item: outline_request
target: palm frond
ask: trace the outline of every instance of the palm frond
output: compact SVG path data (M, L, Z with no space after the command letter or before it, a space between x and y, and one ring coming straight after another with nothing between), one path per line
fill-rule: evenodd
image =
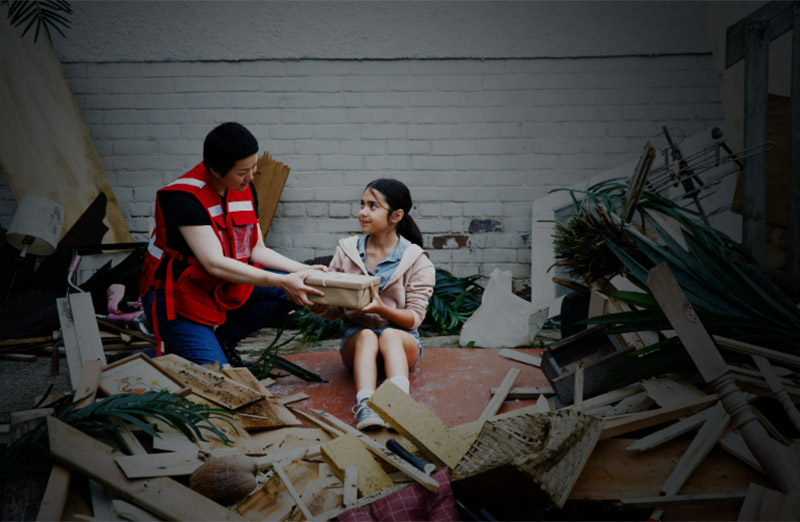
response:
M22 34L23 38L35 24L34 42L36 42L43 28L49 39L52 40L51 28L65 36L61 28L68 29L72 26L69 17L73 12L69 2L62 0L7 0L2 3L8 6L7 17L12 26L17 27L26 24Z

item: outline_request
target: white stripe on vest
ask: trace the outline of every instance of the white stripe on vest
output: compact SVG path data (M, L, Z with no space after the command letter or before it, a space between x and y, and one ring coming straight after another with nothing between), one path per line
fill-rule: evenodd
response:
M181 179L178 179L168 185L176 185L180 184L193 186L202 189L207 183L199 179L191 178L185 178Z
M215 206L208 208L208 211L212 218L223 214L223 209L221 205L215 205Z
M228 212L247 211L253 211L253 205L251 201L234 201L228 203Z
M154 233L151 237L150 241L147 248L148 252L154 257L160 260L163 255L163 250L155 246L156 234Z

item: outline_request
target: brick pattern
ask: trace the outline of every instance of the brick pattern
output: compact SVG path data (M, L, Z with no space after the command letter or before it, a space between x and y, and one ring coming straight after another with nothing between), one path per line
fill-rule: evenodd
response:
M145 240L156 190L200 161L203 137L215 124L235 119L251 128L264 150L293 168L266 243L293 258L304 259L332 253L338 238L358 232L357 205L364 184L377 177L396 177L409 185L416 203L413 211L434 263L459 275L488 274L495 268L511 270L518 288L529 279L531 202L556 187L568 186L637 157L644 143L666 125L689 135L716 123L723 117L711 55L687 56L512 60L424 60L359 61L331 60L171 63L65 63L65 70L134 239ZM5 176L0 174L0 224L8 226L15 204Z

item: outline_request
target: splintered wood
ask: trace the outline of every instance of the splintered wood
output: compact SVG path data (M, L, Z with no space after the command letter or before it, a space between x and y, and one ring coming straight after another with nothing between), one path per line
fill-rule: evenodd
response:
M324 444L320 448L322 455L340 479L344 481L345 469L349 464L358 468L357 483L359 492L364 496L368 496L393 486L394 482L383 470L379 463L375 460L356 436L349 434L337 438Z
M371 408L375 411L396 430L415 444L427 457L435 462L439 467L447 466L453 469L469 448L469 443L464 441L458 433L451 430L430 410L423 405L417 402L395 385L387 380L377 389L368 402Z
M168 354L155 359L155 362L174 379L189 387L194 393L230 409L236 409L262 398L261 394L219 373L193 363L173 354Z

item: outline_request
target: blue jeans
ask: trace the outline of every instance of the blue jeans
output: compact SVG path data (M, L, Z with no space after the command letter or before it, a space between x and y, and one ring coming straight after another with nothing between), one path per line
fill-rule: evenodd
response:
M198 364L213 364L218 361L220 365L228 362L222 347L232 351L240 340L253 334L265 327L278 325L295 306L287 297L282 289L274 287L260 287L256 286L248 300L240 308L228 311L225 322L214 330L211 326L201 324L176 314L175 320L167 320L165 292L149 290L143 298L143 306L148 319L152 322L152 304L155 296L157 326L168 353L172 353Z

